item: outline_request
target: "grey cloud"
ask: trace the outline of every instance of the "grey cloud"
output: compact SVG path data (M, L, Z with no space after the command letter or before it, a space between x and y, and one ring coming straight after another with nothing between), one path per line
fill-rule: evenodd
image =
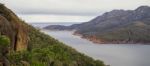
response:
M0 2L3 3L17 13L22 14L38 14L36 13L45 14L54 14L71 15L98 15L106 11L108 11L114 9L134 9L139 6L142 5L150 5L150 1L148 0L1 0Z

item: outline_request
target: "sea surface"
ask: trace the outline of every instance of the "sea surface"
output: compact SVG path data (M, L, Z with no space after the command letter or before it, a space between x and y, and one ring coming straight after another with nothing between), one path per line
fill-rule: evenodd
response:
M92 43L92 42L82 38L80 36L76 36L72 34L74 32L70 31L55 31L43 30L41 31L55 38L56 39L57 39L67 45L75 49L79 52L83 53L88 56L92 57L92 58L104 61L105 64L112 66L150 66L150 45L130 44L100 44Z
M115 44L96 44L89 41L85 39L83 39L78 36L75 36L71 33L73 32L65 31L53 31L43 30L45 33L55 38L69 46L70 46L74 48L78 51L87 55L94 58L94 59L98 59L104 61L104 63L112 66L150 66L150 45L139 45L129 44L131 45L127 44L119 44L121 45Z

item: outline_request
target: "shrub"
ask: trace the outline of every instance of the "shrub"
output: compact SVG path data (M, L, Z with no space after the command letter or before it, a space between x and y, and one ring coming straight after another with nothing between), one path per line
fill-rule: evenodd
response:
M3 47L8 47L10 45L10 41L8 37L3 35L1 36L0 37L0 46Z

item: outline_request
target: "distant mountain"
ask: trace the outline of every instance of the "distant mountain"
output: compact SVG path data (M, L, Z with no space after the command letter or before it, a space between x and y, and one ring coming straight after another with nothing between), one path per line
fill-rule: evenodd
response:
M58 25L51 25L44 27L44 29L53 30L73 30L77 28L80 24L74 24L70 26Z
M99 16L92 20L88 22L80 24L73 28L71 28L76 30L75 34L79 34L82 35L83 38L86 38L94 42L103 43L150 43L150 7L148 6L141 6L134 10L113 10L109 12L104 13L103 15ZM70 27L72 27L71 25Z
M18 18L19 17L9 9L2 4L0 4L0 66L105 66L103 62L98 60L95 60L78 52L70 47L47 35L46 35L33 27L25 23L25 22Z

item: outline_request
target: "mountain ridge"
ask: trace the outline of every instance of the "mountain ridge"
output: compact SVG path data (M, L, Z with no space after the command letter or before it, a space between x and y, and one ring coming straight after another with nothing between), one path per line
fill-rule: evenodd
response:
M134 10L113 10L109 12L107 12L93 19L88 22L83 23L79 24L75 27L71 28L75 30L76 30L75 34L79 34L83 36L82 37L92 40L93 37L96 37L93 40L98 40L95 42L102 43L113 43L117 44L126 43L149 43L150 41L146 36L150 37L149 36L149 35L144 33L142 33L143 31L147 33L150 33L148 30L149 30L149 26L150 12L150 7L148 6L141 6ZM145 27L141 27L139 26L141 24ZM129 35L131 31L132 35ZM72 27L71 25L69 28ZM68 30L68 28L65 29ZM57 29L56 26L55 28ZM136 35L137 37L134 36ZM138 24L138 26L136 25ZM140 33L142 34L139 34ZM144 37L141 37L142 36Z

